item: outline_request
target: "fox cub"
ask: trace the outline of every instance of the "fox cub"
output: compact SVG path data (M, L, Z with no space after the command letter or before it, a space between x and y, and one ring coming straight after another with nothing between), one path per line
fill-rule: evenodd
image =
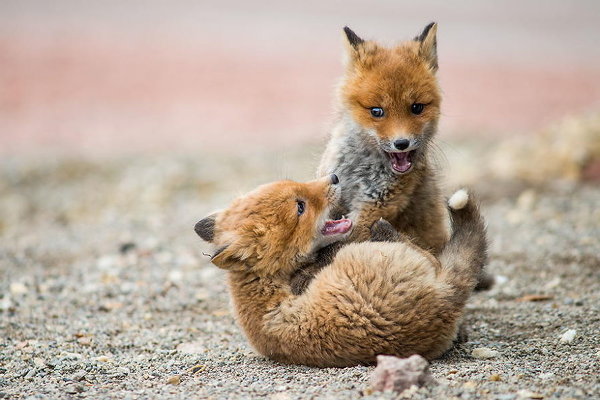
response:
M436 45L437 24L431 23L417 37L391 48L381 46L375 42L363 40L347 27L343 29L346 36L346 70L338 91L337 119L317 172L318 177L333 173L338 174L342 188L340 207L335 210L333 216L349 215L356 224L349 241L363 241L368 239L370 226L381 218L388 220L396 229L409 237L415 244L437 255L448 239L447 212L430 158L432 139L436 134L440 113L441 95L436 76L438 65ZM324 251L319 263L301 268L291 281L295 293L301 293L317 271L331 259L340 246L336 246ZM484 289L493 284L490 276L482 275L479 288Z
M436 133L440 114L441 95L437 80L436 24L432 23L414 40L404 42L393 48L382 47L375 42L362 40L349 28L345 27L347 54L346 71L338 91L338 117L317 172L320 177L334 173L339 176L342 188L341 213L352 216L357 225L353 236L358 240L367 240L369 225L381 218L388 220L397 229L410 237L422 248L438 253L448 239L447 218L444 200L436 181L436 173L431 164L430 151L432 139Z
M302 295L291 294L290 277L299 266L314 259L319 248L347 239L355 225L351 219L329 220L330 211L339 203L343 190L336 176L305 183L283 181L265 185L236 200L225 210L202 219L195 227L196 232L205 240L215 244L211 260L215 265L228 271L228 279L237 321L253 346L263 355L280 362L322 367L339 367L373 363L378 354L390 354L404 357L417 353L429 359L437 358L448 349L455 338L465 303L486 260L485 228L475 203L464 191L452 199L450 212L453 232L437 258L405 239L386 221L380 220L370 228L372 242L350 243L341 249L330 264L319 272Z

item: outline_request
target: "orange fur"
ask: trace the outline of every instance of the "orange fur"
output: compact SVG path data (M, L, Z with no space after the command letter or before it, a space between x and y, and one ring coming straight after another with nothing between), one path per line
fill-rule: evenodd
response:
M437 70L436 35L438 25L430 24L419 37L390 48L384 47L373 41L364 41L347 28L347 56L346 71L338 90L338 119L317 171L318 177L336 172L345 186L341 212L355 216L357 224L352 241L368 240L368 228L373 222L382 217L388 220L400 231L410 236L418 245L437 254L448 239L447 216L443 198L437 184L435 171L432 167L428 149L436 132L440 114L441 94L435 74ZM412 168L404 173L396 173L391 166L390 154L403 152L394 147L394 140L405 139L411 141ZM383 108L385 115L380 119L370 113L373 107ZM412 104L424 104L422 112L417 114L412 111Z
M450 347L456 335L464 304L476 280L484 231L476 207L465 207L463 217L455 220L471 224L466 232L459 224L455 229L459 242L450 241L448 251L442 251L442 262L400 237L396 241L349 244L342 248L331 264L320 271L302 295L293 296L289 282L292 274L302 264L314 257L318 249L332 242L332 236L323 230L330 209L340 199L337 179L325 178L304 184L286 181L265 185L233 202L228 209L199 221L195 232L215 245L214 264L229 271L229 283L237 320L252 345L264 355L278 361L325 367L373 363L377 354L391 354L404 357L416 353L431 359L439 356ZM383 232L385 237L393 237L396 233L388 222L380 221L373 232ZM333 234L333 241L342 240L349 233L348 229ZM299 202L306 207L300 213Z
M393 49L386 49L372 43L369 51L355 55L341 89L342 106L350 109L353 117L357 123L366 128L374 130L381 139L388 140L413 137L420 134L427 123L437 122L440 114L441 95L434 73L428 63L420 57L418 42L411 41L404 43ZM380 119L373 118L368 110L372 107L382 107L386 112L385 117ZM415 115L410 112L412 103L421 103L426 104L423 114Z

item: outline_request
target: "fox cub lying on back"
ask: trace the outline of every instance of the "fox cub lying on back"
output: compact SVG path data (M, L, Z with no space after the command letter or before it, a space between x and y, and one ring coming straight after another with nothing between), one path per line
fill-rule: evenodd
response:
M338 91L338 117L317 172L318 176L326 176L332 173L339 175L342 191L340 206L334 212L335 218L347 214L356 224L349 241L363 241L368 239L370 226L381 218L388 220L396 229L411 238L414 243L426 250L438 255L448 239L447 212L437 181L436 172L431 164L430 147L437 130L440 113L441 95L436 76L438 65L436 43L437 24L432 23L416 38L391 48L382 47L375 42L363 40L347 27L345 28L347 53L346 71ZM319 263L301 268L291 281L295 293L301 293L312 277L325 262L319 259ZM481 276L480 289L492 285L491 276ZM339 245L325 250L323 260L331 259Z
M328 220L329 212L339 201L341 190L337 177L333 176L306 183L284 181L265 185L234 201L228 209L205 218L196 224L195 230L204 239L214 244L215 251L211 262L227 271L237 320L250 342L259 352L276 361L322 367L338 367L373 363L377 354L390 354L403 357L418 353L429 359L438 357L448 349L455 338L465 302L477 281L477 277L486 259L485 228L475 203L465 195L451 203L456 209L451 210L453 233L437 258L405 240L383 219L371 227L372 242L351 243L341 249L330 264L319 272L302 295L292 295L289 282L291 275L301 264L312 260L320 248L344 239L351 234L353 223L350 219Z

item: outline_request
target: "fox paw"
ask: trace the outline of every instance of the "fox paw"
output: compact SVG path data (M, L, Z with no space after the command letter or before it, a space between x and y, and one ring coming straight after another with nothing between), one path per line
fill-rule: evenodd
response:
M400 240L400 236L396 230L388 221L381 218L372 225L370 229L371 235L371 241L378 242L396 242Z

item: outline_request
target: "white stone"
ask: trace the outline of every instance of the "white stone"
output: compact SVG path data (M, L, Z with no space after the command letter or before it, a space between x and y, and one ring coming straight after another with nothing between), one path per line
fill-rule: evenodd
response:
M20 282L12 282L10 286L10 290L11 294L15 295L19 295L27 293L28 291L27 286Z
M476 348L472 350L471 356L477 359L489 359L497 357L499 355L498 351L483 347L479 347L481 348Z
M572 329L570 329L566 331L560 336L560 342L563 343L571 343L574 339L576 336L576 330Z
M201 342L188 342L186 343L181 343L177 345L176 350L185 354L201 354L205 352L206 352L206 348L203 346Z
M503 275L495 275L494 278L494 284L497 285L502 285L506 284L509 280L509 278Z
M170 271L168 275L168 280L172 282L178 282L182 281L183 277L183 272L180 270L177 269Z

